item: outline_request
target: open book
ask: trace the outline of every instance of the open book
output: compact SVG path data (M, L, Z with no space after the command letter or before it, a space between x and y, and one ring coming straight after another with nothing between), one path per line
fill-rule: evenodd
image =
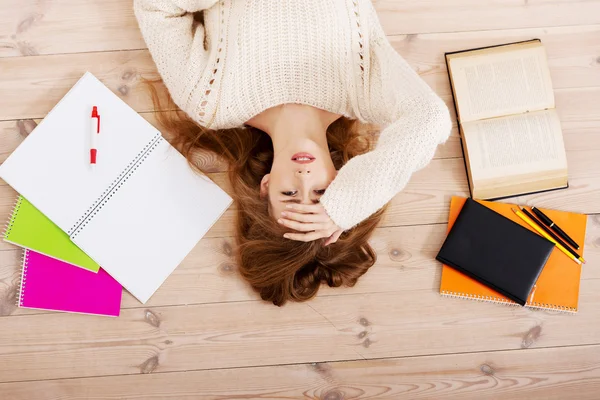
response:
M472 197L479 199L490 199L514 196L528 193L568 187L567 162L560 123L555 107L555 103L545 48L539 39L529 41L445 54L460 128L462 144Z

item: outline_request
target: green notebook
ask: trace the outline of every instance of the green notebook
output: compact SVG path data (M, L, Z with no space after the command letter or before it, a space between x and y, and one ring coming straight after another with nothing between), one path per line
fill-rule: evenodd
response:
M68 235L23 197L19 196L16 204L7 226L4 236L4 240L14 244L43 254L74 265L94 272L98 272L100 266L96 263L85 253L74 244L70 239Z

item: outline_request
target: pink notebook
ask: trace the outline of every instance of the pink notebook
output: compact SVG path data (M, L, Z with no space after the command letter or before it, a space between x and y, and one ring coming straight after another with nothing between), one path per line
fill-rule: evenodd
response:
M122 286L102 269L95 273L66 263L30 250L24 250L24 257L20 291L18 301L19 307L111 316L118 316L120 312Z

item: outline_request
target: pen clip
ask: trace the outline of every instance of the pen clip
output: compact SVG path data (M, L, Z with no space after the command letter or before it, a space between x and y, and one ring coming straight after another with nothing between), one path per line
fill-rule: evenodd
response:
M100 115L97 110L97 106L93 106L92 114L91 116L92 118L96 118L97 120L96 134L99 134L100 132Z

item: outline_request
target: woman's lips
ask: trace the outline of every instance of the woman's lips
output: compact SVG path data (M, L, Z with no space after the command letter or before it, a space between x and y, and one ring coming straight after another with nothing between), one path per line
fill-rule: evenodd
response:
M297 153L292 156L291 160L294 162L301 164L307 164L312 163L315 159L316 158L309 153Z

